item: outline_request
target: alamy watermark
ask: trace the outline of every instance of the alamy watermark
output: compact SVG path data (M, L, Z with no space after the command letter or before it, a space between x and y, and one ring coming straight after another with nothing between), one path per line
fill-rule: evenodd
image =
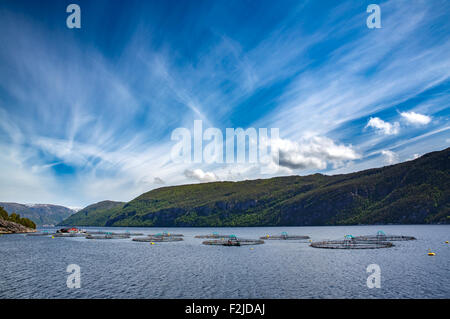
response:
M369 29L378 28L376 29L381 28L381 9L379 5L375 4L369 4L366 10L367 13L372 13L367 17L366 22L366 24Z
M262 128L256 129L252 127L246 129L240 128L226 128L225 133L225 139L223 132L218 128L210 127L203 131L203 124L202 120L194 120L193 135L190 130L186 128L176 128L171 135L171 140L178 142L171 148L171 158L174 163L205 163L209 164L216 163L241 163L260 164L261 173L266 174L272 173L277 169L279 160L277 144L273 142L279 139L279 128L270 128L270 137L268 128Z
M80 29L81 27L81 9L79 5L77 4L69 4L66 9L66 12L71 14L67 17L66 22L66 24L67 28L71 29L76 28Z
M67 272L70 273L67 278L66 284L68 288L72 289L77 288L81 288L81 269L79 265L75 264L69 264L66 269Z
M366 271L366 272L370 274L367 279L366 283L368 288L372 289L373 288L381 288L381 267L377 264L371 264L367 266Z

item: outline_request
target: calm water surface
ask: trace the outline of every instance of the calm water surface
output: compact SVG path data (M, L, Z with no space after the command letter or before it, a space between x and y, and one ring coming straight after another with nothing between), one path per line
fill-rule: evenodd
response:
M98 230L141 232L148 234L164 231L184 234L184 242L160 243L155 244L134 242L129 239L99 240L89 240L82 238L29 237L22 235L0 235L0 298L450 298L450 244L445 244L445 240L450 240L450 225L389 226L303 227L213 228L107 228L91 227L85 229ZM375 234L379 230L391 234L416 236L417 241L395 242L394 248L366 250L333 250L310 248L308 242L280 241L266 241L264 245L231 247L201 245L202 239L194 239L195 235L216 232L235 235L245 238L255 238L269 234L279 234L284 230L290 234L309 235L313 240L342 239L346 234L359 235ZM366 285L367 276L366 267L373 262L381 267L381 289L369 289ZM66 285L67 275L66 268L70 263L81 266L81 289L69 289ZM437 254L433 257L427 256L429 247Z

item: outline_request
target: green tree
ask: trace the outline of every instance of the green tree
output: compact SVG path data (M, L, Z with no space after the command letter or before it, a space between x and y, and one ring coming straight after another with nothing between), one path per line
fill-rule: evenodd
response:
M12 214L8 216L8 214L4 209L3 207L0 207L0 218L6 220L20 224L26 227L32 228L34 229L36 228L36 224L31 220L27 218L22 218L21 219L20 214L12 213Z
M20 218L20 220L19 224L22 224L23 226L35 229L36 228L36 224L34 222L27 218Z
M8 220L16 223L20 223L20 214L12 213L11 214L8 219L10 219Z
M6 220L8 220L8 214L4 209L3 207L0 207L0 218Z

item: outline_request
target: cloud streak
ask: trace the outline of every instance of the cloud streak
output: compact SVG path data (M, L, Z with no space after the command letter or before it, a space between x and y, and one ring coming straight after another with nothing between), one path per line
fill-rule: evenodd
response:
M259 166L252 164L176 164L170 162L171 132L176 127L192 128L193 120L202 119L206 127L280 128L279 175L342 172L383 165L448 146L450 74L449 5L445 0L436 3L412 2L406 15L402 4L396 1L383 1L382 30L370 30L365 27L366 14L364 6L351 1L327 2L318 11L313 2L262 3L256 13L254 7L239 2L233 9L221 2L202 4L186 3L182 9L163 2L143 2L123 13L111 4L100 6L93 3L87 12L108 12L107 18L118 23L111 25L101 17L94 28L87 25L77 33L58 26L60 16L53 5L44 6L32 15L20 12L5 2L0 5L1 46L0 51L0 201L47 202L80 207L104 199L128 200L155 187L221 180L238 180L273 176L261 174Z

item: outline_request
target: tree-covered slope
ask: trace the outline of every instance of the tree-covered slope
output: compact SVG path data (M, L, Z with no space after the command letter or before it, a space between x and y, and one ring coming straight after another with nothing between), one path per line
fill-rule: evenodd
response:
M59 223L58 226L74 225L81 226L101 226L105 224L113 213L121 209L125 203L124 202L108 201L103 201L98 203L90 205L79 211L71 216L65 220Z
M450 148L441 151L427 154L415 160L381 168L372 169L354 173L330 176L318 174L307 176L293 176L237 182L218 182L159 188L143 194L121 207L103 210L95 225L114 226L206 226L325 225L354 224L411 223L450 223L449 165ZM88 214L86 220L79 219L77 225L87 225L94 219Z
M0 234L19 233L35 232L36 224L28 218L21 217L20 214L12 213L10 216L0 205Z

